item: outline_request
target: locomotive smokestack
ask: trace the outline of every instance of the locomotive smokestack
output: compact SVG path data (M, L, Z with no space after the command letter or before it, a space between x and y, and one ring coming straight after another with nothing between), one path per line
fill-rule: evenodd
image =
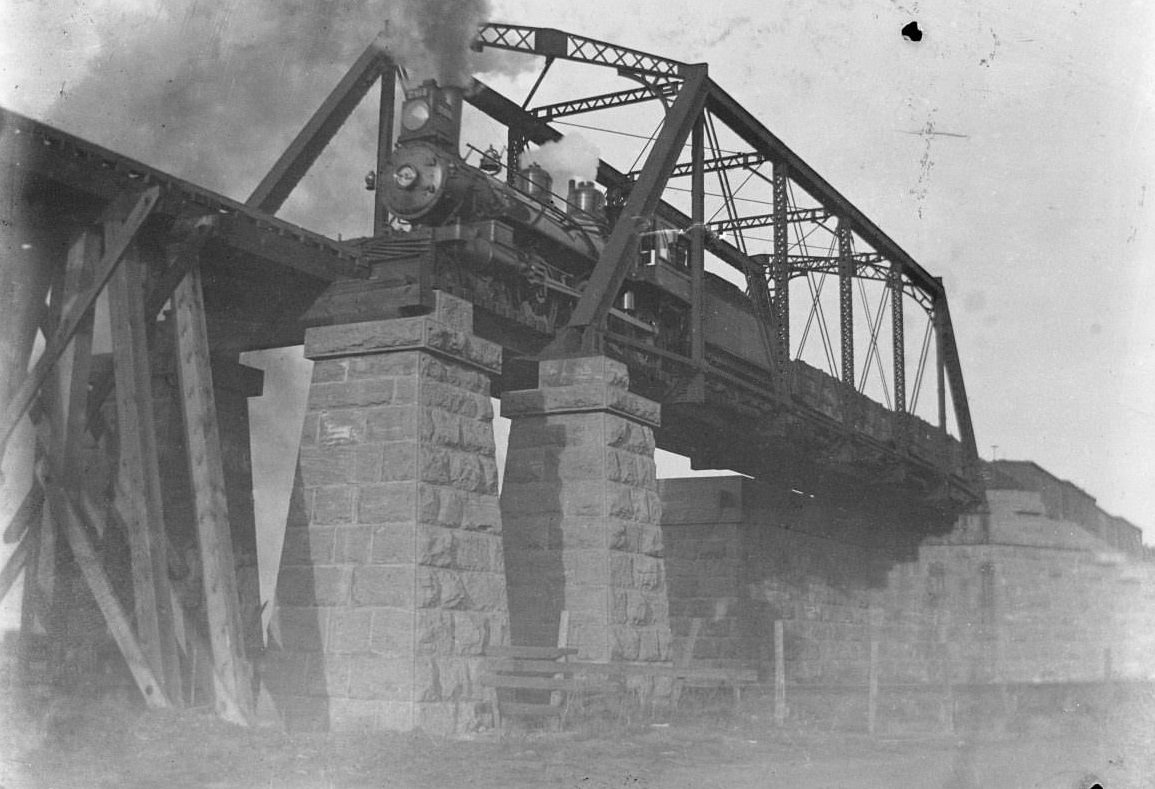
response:
M461 121L462 89L455 86L440 86L431 78L418 87L406 91L401 111L401 126L397 140L398 144L420 141L430 142L446 150L458 151Z

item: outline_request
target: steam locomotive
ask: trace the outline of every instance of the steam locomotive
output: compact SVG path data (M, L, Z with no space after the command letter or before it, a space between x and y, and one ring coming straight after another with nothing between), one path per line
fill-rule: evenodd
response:
M498 153L491 147L474 167L459 155L462 90L429 81L406 92L402 106L397 144L376 188L382 190L382 201L394 217L428 233L434 249L433 287L462 294L481 307L548 336L566 323L598 258L624 200L611 193L608 198L593 182L570 180L566 196L554 195L552 175L535 163L505 174ZM619 336L677 353L688 353L688 245L676 227L652 227L643 231L638 265L622 290L610 318L610 330ZM686 284L681 295L662 287L640 270L658 265L684 272Z

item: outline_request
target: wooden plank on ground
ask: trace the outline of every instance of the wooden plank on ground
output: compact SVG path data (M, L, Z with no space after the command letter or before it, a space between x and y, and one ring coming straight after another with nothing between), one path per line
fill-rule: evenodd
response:
M697 683L753 684L757 682L757 671L752 669L726 669L705 667L701 668L692 666L673 670L673 675L691 685Z
M586 691L612 691L620 688L617 683L592 681L579 678L567 678L507 675L490 672L482 672L479 676L479 682L483 685L502 688L528 689L577 692Z
M492 657L534 659L547 660L556 659L568 655L578 654L578 649L574 648L543 647L535 646L491 646L486 649L485 657Z
M501 709L504 714L520 717L547 717L562 716L565 707L546 704L536 704L520 702L502 702Z
M176 330L177 361L201 562L215 678L224 684L217 696L217 712L227 720L240 724L251 723L253 712L253 692L245 652L218 425L211 373L209 348L199 267L194 266L173 293L173 314Z
M157 202L160 192L159 187L153 187L139 195L126 195L124 199L116 201L106 212L104 221L106 230L104 251L89 287L84 292L64 303L60 321L36 363L0 414L0 460L4 456L7 446L16 427L35 399L45 380L87 313L92 309L100 292L118 267L121 259L135 235Z
M131 249L109 282L109 309L115 370L118 442L120 452L118 497L123 503L122 510L128 529L132 568L137 634L152 671L162 683L168 698L179 698L180 674L176 647L167 563L164 517L153 410L153 402L140 261L135 250Z

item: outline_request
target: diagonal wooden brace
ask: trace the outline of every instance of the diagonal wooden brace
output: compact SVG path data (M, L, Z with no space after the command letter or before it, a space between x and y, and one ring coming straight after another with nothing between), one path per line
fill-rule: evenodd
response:
M0 571L0 601L2 601L23 569L29 556L31 541L36 538L33 532L25 532L21 540Z
M84 317L93 307L99 294L118 266L129 245L159 199L160 187L153 187L135 197L125 214L125 204L129 197L115 201L106 213L105 226L110 230L105 239L104 252L94 272L93 280L84 290L68 300L63 308L60 322L36 364L0 415L0 460L4 455L13 432L33 402L55 364L80 326Z
M61 527L83 576L109 626L111 632L148 706L154 708L167 708L172 705L149 665L134 634L128 618L117 597L82 523L71 502L60 491L51 491L49 495L49 503L54 518Z

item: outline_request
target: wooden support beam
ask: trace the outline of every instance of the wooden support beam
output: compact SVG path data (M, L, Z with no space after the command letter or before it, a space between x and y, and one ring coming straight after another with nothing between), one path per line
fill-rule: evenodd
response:
M20 650L23 655L28 655L30 640L34 632L38 609L42 610L38 579L40 544L40 535L43 528L41 523L41 528L29 532L22 544L27 544L28 552L24 565L24 583L19 634L20 642ZM48 519L45 512L44 519Z
M210 364L209 348L199 267L194 267L173 294L173 316L176 327L177 365L181 392L205 596L213 661L218 714L234 723L249 724L253 715L253 697L250 672L246 659L229 520L218 424Z
M31 551L31 544L35 537L33 532L25 532L16 548L9 556L0 573L0 601L2 601L10 590L24 568Z
M33 481L21 504L12 517L3 534L3 541L7 544L18 542L33 524L38 523L44 502L43 490L37 482Z
M54 517L61 526L79 568L109 626L110 631L127 663L129 669L148 706L152 708L171 708L170 697L152 670L124 612L84 527L71 502L58 490L51 490L48 496L50 508Z
M109 282L109 304L116 385L117 426L120 452L118 498L122 499L131 553L137 633L150 666L170 698L178 697L180 674L176 648L167 563L163 503L159 472L141 271L142 265L133 250Z
M158 314L171 297L173 292L196 261L200 247L205 239L202 236L199 243L187 243L170 245L168 252L169 261L167 266L152 285L145 301L145 315L148 320L148 328L150 344L155 327L155 320ZM111 393L114 385L114 371L110 370L92 383L88 398L86 425L95 437L101 432L97 428L103 421L99 419L100 409L104 402Z
M49 373L88 313L93 307L100 292L116 270L125 251L159 199L160 188L153 187L138 195L129 195L114 202L104 214L105 237L104 251L88 287L63 305L59 323L36 364L0 414L0 459L2 459L12 435L23 416L34 401Z

